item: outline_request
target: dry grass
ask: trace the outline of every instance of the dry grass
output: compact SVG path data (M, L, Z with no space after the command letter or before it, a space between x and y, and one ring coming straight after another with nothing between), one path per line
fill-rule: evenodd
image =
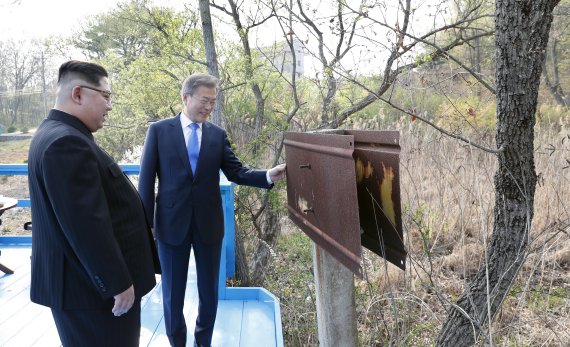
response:
M393 268L380 266L382 259L370 254L365 264L371 264L366 285L376 289L363 292L364 307L378 301L385 302L361 313L363 321L385 321L381 324L360 326L363 346L432 346L446 315L447 301L455 301L485 260L485 252L492 233L494 198L493 181L496 165L495 156L442 136L436 132L411 124L401 128L401 188L405 234L409 257L409 266L405 273L395 274ZM531 253L501 311L487 335L492 337L494 346L570 346L570 279L567 274L570 263L570 249L568 245L570 186L568 165L570 141L561 141L567 134L564 129L544 126L537 127L536 150L536 171L540 178L535 197L535 215L532 228Z
M27 162L29 144L32 140L26 139L25 140L11 141L4 141L0 142L0 164L21 164Z

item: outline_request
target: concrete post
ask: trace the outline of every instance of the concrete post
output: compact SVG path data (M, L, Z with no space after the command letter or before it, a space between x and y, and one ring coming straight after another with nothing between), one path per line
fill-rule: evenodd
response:
M315 283L318 329L318 334L321 347L358 347L358 337L357 333L353 273L322 248L313 242L313 260L315 272Z

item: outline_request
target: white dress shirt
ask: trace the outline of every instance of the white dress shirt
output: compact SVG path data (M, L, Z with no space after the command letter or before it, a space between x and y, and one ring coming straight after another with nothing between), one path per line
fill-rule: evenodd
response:
M184 134L185 144L188 144L188 141L192 132L192 130L189 126L192 122L182 111L180 118L181 126ZM198 141L200 148L201 146L202 132L202 123L195 123L199 126L197 130Z

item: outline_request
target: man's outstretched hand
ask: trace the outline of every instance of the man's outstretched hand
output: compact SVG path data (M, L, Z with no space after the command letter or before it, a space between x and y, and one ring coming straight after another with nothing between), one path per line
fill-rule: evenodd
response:
M272 182L275 182L282 179L286 178L286 164L284 163L276 166L269 170L269 176Z

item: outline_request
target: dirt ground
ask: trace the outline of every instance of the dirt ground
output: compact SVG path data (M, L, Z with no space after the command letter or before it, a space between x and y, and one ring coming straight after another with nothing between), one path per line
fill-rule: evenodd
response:
M17 235L28 234L31 233L23 228L25 222L31 221L31 214L29 208L25 208L15 207L4 212L0 217L2 222L0 226L0 235ZM8 177L4 176L0 176L0 195L20 199L29 197L27 183L27 178L24 176L12 176Z
M17 207L5 211L0 217L1 222L0 229L0 235L15 235L30 234L30 231L26 231L23 227L26 222L31 221L31 214L29 208L21 208ZM0 142L0 164L21 164L26 162L28 154L29 140L23 140L19 141L12 141ZM19 199L28 198L29 196L26 176L0 176L0 195Z

